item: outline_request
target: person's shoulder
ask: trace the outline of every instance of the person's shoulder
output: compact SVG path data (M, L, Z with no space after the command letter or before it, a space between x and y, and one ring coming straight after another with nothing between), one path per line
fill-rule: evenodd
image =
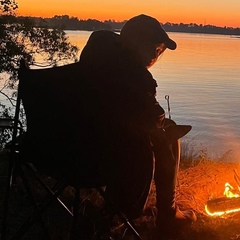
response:
M92 32L87 42L86 47L92 49L96 49L93 51L98 51L96 52L100 53L104 51L106 52L107 51L119 48L120 44L120 36L114 32L107 30L100 30Z
M113 39L118 40L119 38L119 34L116 33L112 31L106 30L100 30L92 32L89 38L89 42L94 41L98 41L115 40Z
M115 61L112 61L118 56L117 60L120 56L121 50L120 39L119 35L111 31L104 30L100 30L98 31L94 31L90 36L88 40L81 53L79 61L83 64L86 69L89 68L93 69L94 68L99 69L97 70L103 72L105 71L110 72L109 68L116 68L116 64L117 65Z

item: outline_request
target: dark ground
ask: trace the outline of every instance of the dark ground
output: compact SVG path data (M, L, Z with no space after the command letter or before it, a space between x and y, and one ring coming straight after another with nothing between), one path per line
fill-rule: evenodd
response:
M174 240L235 240L240 239L240 214L234 214L223 217L209 217L205 214L200 213L196 211L198 220L191 225L189 229L182 230ZM27 214L33 210L31 202L20 182L18 181L15 187L11 190L10 205L8 219L7 240L19 227L24 219L26 219ZM98 198L96 193L90 191L81 196L84 203L82 206L85 215L79 219L79 231L82 235L78 239L93 239L87 234L95 232L99 225L106 225L96 210L99 204L102 205L102 199ZM53 240L68 240L68 232L71 221L70 217L66 211L61 208L55 203L44 215L44 219ZM154 221L156 212L151 202L147 207L142 217L141 217L135 221L136 227L144 240L151 240L154 229ZM114 218L110 234L115 239L134 239L129 230L127 232L125 227L118 218ZM3 211L4 187L6 183L6 159L0 154L0 209L1 217ZM25 234L23 238L25 240L46 240L43 229L39 223L33 225L30 231ZM62 198L70 207L73 197L73 189L69 188L64 194ZM41 199L44 195L42 190L39 188L35 188L34 191L37 196ZM89 200L94 200L97 204L90 204Z

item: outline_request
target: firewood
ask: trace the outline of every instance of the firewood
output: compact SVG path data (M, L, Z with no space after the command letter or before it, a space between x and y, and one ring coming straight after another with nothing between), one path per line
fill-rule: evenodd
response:
M221 198L214 199L207 201L207 207L209 212L212 213L220 212L224 212L236 209L240 209L240 197L232 198L223 197Z

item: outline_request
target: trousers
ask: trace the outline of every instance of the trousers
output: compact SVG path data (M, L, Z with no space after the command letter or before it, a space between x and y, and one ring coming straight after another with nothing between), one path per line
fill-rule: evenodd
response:
M180 158L180 140L177 140L170 144L166 140L164 134L160 128L151 137L140 133L136 135L130 136L121 143L118 148L115 152L117 160L113 163L107 184L107 191L108 193L121 210L134 218L140 216L145 205L148 197L152 181L154 180L156 188L156 206L159 211L163 211L167 214L173 212L175 204L175 191Z

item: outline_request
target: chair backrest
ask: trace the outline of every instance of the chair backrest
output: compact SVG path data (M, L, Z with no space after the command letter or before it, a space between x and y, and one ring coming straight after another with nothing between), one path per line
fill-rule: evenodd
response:
M48 130L51 138L51 131L62 131L65 127L69 127L70 122L73 120L72 115L80 112L78 111L72 111L80 102L78 98L81 94L81 83L80 68L77 63L60 67L45 69L29 69L21 65L19 72L19 86L20 98L22 99L27 119L27 129L30 134L41 134L37 137L43 137L42 129ZM79 93L77 96L77 90ZM67 131L65 131L66 135Z
M79 62L59 67L43 69L28 69L22 61L19 71L19 95L22 100L27 120L27 132L21 152L24 160L32 162L39 167L45 170L53 175L57 175L64 178L73 178L69 180L75 181L78 178L87 185L87 181L91 186L98 178L98 160L90 155L94 150L93 137L94 131L88 132L96 124L94 121L94 109L93 88L81 74L81 65Z

